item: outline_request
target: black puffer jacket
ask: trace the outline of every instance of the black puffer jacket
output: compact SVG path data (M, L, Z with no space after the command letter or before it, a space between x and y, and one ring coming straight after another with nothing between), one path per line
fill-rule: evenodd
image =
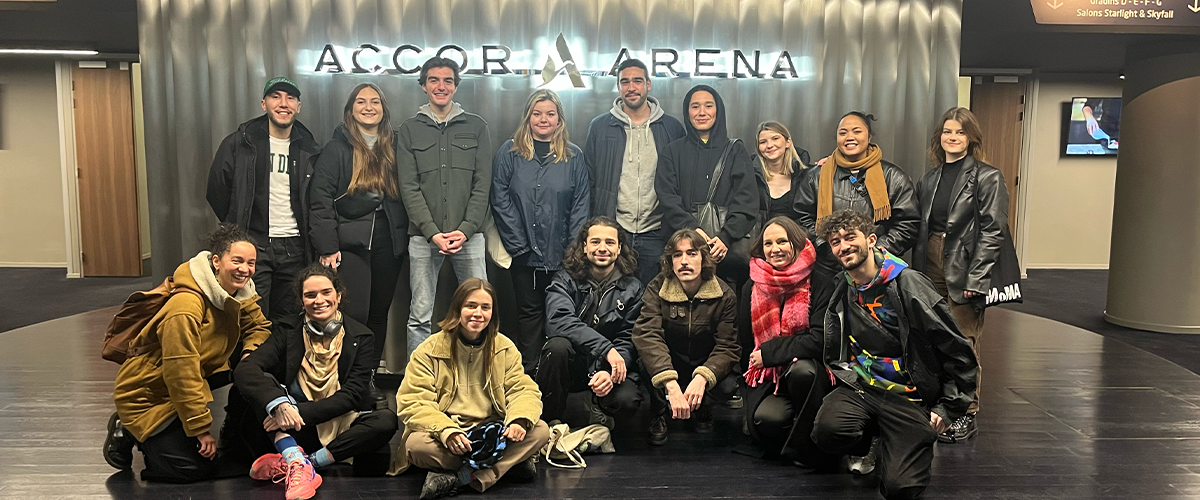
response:
M962 304L969 302L963 295L964 289L984 294L991 288L991 270L998 258L1003 238L1002 232L1008 225L1009 200L1006 184L1001 171L968 155L953 187L944 243L943 269L951 299ZM917 183L916 190L921 216L921 222L912 260L914 269L924 271L927 267L927 252L930 216L934 196L941 178L941 167L928 171Z
M594 290L589 282L574 280L564 269L556 273L546 291L547 337L565 337L589 358L589 375L602 370L612 370L605 359L610 349L616 349L630 368L636 366L637 352L632 341L633 328L642 308L643 287L635 276L622 276L602 290ZM596 295L600 293L599 304L594 315L589 318L581 317ZM637 370L630 369L628 373L628 379L638 381Z
M896 165L886 161L881 161L891 207L891 217L878 223L875 230L880 245L898 257L911 249L916 241L920 223L920 219L913 185L908 175ZM857 189L850 179L850 171L839 167L834 175L833 198L833 211L851 209L871 215L874 209L865 189ZM795 200L795 209L800 215L799 224L812 235L815 229L818 197L818 189L821 167L805 170L805 179L800 183ZM822 235L816 235L818 257L829 252L829 248Z
M669 235L680 229L699 227L693 213L706 202L712 175L730 139L726 129L726 111L722 99L715 89L705 85L697 85L685 95L683 110L686 118L691 96L701 90L711 93L716 101L716 117L707 142L700 140L698 133L689 120L684 120L686 136L669 144L660 152L655 185L663 215L664 235ZM739 142L732 147L729 161L712 199L715 204L728 209L725 225L717 235L727 246L746 236L757 221L759 206L759 194L750 162L751 158L743 143Z
M335 207L335 200L343 196L351 196L347 192L353 172L353 149L347 129L339 124L314 168L311 190L310 239L318 256L330 255L344 249L369 249L374 233L374 223L377 212L373 211L364 216L352 219L339 214ZM389 222L395 255L400 256L406 251L408 242L408 217L404 206L399 199L384 198L382 203ZM394 147L398 147L398 137L392 131Z
M237 224L247 230L261 245L265 245L269 227L269 162L270 146L267 116L265 114L239 125L238 130L223 139L214 156L207 183L206 198L217 217L223 222ZM291 129L289 157L290 202L302 237L307 241L309 181L313 171L313 162L321 150L312 133L299 121L295 121Z
M303 399L303 394L296 395L291 389L297 378L305 352L303 326L294 324L289 326L279 325L260 347L240 362L234 373L235 384L257 412L264 413L267 405L279 398ZM373 333L360 323L344 315L345 338L338 362L338 378L341 388L331 396L321 400L296 403L296 408L308 426L328 421L350 411L364 411L374 409L369 387L373 369L376 365L373 343Z

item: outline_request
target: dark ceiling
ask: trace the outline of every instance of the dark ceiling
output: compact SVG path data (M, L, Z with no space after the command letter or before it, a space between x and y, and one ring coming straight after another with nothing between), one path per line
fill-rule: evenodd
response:
M1042 72L1075 72L1118 73L1123 65L1126 46L1139 43L1179 41L1200 44L1200 29L1141 29L1134 32L1115 33L1112 28L1090 28L1037 25L1029 0L965 0L963 8L961 66L968 69L1036 69ZM59 0L52 2L20 2L0 1L0 45L8 47L64 48L89 48L105 53L135 54L138 50L138 29L136 0Z

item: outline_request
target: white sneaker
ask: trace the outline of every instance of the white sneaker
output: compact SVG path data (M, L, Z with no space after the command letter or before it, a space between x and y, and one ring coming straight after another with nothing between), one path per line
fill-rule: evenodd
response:
M860 457L848 456L848 468L851 473L858 475L867 475L874 471L876 465L876 461L879 439L877 436L872 439L870 450L867 455Z

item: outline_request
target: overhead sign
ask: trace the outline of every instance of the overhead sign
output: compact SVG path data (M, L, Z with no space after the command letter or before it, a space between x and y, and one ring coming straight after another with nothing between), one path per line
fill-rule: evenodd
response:
M1036 22L1042 24L1092 25L1115 26L1200 27L1200 0L1031 0Z

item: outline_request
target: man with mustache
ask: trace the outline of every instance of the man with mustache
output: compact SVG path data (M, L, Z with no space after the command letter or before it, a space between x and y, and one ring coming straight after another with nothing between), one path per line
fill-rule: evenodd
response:
M654 185L659 153L667 144L685 135L685 129L677 119L665 113L656 99L648 95L652 86L647 66L638 59L627 59L617 67L619 95L610 111L596 117L591 121L583 151L591 179L592 215L614 218L630 235L633 249L638 253L639 280L645 285L659 272L658 260L664 241L661 226L662 215Z
M300 323L299 300L292 291L292 283L310 260L308 233L309 182L320 147L312 133L296 118L301 109L300 92L295 82L283 76L270 79L265 85L261 105L264 114L241 124L238 130L224 138L217 150L209 174L206 197L213 211L222 222L235 224L247 230L257 250L257 266L253 279L263 315L273 323ZM225 411L228 416L221 430L222 453L238 461L249 462L253 457L239 436L244 418L253 417L238 389L231 386ZM239 353L230 360L230 369L237 367Z
M419 85L428 98L428 103L420 107L416 115L404 122L399 129L399 146L396 156L401 196L410 220L409 232L410 286L411 296L407 343L409 356L431 333L431 319L439 272L445 259L449 257L459 284L471 277L486 279L484 226L489 208L493 148L487 123L478 115L466 112L453 98L461 81L458 64L448 58L434 57L424 63L420 72Z
M671 236L664 247L660 263L662 270L647 286L643 296L643 306L633 330L633 342L651 379L654 404L648 440L653 445L664 445L668 439L666 418L692 419L695 431L703 433L713 432L711 403L729 399L737 390L737 374L733 371L741 357L736 328L737 298L732 288L716 276L716 263L707 246L707 239L694 229L680 229ZM680 375L685 376L686 388L680 387Z
M631 339L633 327L642 307L643 286L636 277L638 255L629 245L629 237L614 219L601 216L590 219L581 228L563 258L562 269L554 276L546 291L547 337L535 378L542 391L543 419L549 421L560 420L565 412L568 393L589 390L585 404L591 423L603 423L611 428L615 423L614 417L627 418L635 414L642 400L637 367L637 353Z
M823 338L815 338L817 330L803 344L808 352L796 352L797 357L821 357L837 382L832 392L825 397L812 432L813 441L826 452L868 457L857 472L868 473L878 465L880 493L887 499L919 498L929 483L935 438L966 411L973 398L976 382L977 362L970 343L961 335L944 300L927 276L909 268L906 263L878 244L873 217L848 208L819 219L817 229L845 271L836 276L833 294L825 312Z

